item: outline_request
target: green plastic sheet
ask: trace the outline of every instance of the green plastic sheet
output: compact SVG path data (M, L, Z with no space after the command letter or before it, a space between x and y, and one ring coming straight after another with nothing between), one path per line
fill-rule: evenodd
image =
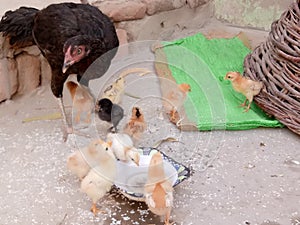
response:
M224 38L208 39L201 33L171 42L163 42L163 51L166 55L167 63L173 77L177 83L187 83L191 85L191 92L189 92L188 97L184 104L185 112L189 120L196 124L197 128L203 131L216 129L239 130L250 129L260 127L282 127L281 123L275 119L268 116L253 102L249 111L245 113L243 108L238 106L246 100L244 96L234 91L230 82L223 79L228 71L236 71L243 72L243 62L245 57L250 51L239 38Z

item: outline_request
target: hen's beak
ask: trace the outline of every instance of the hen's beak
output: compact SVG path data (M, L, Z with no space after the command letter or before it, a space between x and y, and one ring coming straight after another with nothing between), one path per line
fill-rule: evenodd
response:
M62 72L65 73L66 71L69 67L70 66L66 63L64 63L62 68Z
M71 56L71 47L69 47L66 52L65 54L64 61L62 69L62 72L65 73L69 67L75 63L74 59Z
M70 66L74 64L74 61L67 60L65 59L62 69L62 72L65 73Z

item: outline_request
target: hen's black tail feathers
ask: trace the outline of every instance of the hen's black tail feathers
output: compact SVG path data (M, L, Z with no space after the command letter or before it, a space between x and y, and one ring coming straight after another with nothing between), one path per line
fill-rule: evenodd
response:
M23 47L28 46L34 44L34 40L32 34L32 30L34 22L34 19L36 14L39 10L34 8L28 7L20 7L20 8L14 11L7 11L0 21L0 32L4 32L3 33L2 35L9 38L9 42L11 46L18 47Z

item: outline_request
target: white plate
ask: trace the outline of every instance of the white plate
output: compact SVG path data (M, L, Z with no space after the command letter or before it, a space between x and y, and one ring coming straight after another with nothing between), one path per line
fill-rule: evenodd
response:
M140 155L140 165L138 166L132 162L126 163L119 161L117 163L117 176L115 182L115 186L120 189L124 192L128 194L133 194L136 196L143 196L144 190L144 186L147 180L149 163L151 159L151 155ZM164 167L166 178L169 179L173 186L177 182L178 174L176 168L168 161L164 160Z

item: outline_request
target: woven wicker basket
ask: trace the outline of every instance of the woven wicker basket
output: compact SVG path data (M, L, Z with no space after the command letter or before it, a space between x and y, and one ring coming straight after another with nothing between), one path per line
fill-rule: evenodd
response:
M300 135L300 0L292 4L291 4L287 11L282 14L279 20L274 21L272 24L270 33L266 41L255 48L253 52L246 57L244 63L245 70L244 74L245 76L255 80L260 80L264 83L264 87L260 94L256 96L254 100L267 114L272 115L294 132Z

